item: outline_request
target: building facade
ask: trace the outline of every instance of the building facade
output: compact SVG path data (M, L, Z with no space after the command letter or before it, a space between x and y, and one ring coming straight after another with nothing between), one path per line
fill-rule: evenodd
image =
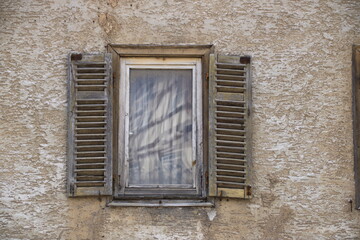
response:
M354 208L355 192L352 114L352 46L360 43L360 2L355 0L316 0L300 1L282 0L260 1L238 0L195 1L163 0L152 1L114 0L101 1L61 0L46 1L2 0L0 4L0 85L0 137L0 239L7 239L360 239L360 211ZM67 57L70 52L106 52L109 44L196 45L212 45L216 54L251 56L252 104L252 135L251 182L252 195L250 199L216 198L212 207L109 207L109 198L104 196L71 198L66 195L67 169ZM178 103L185 106L188 97L184 96ZM163 158L169 160L176 155L170 155ZM189 145L183 134L185 146ZM185 147L182 155L188 154Z

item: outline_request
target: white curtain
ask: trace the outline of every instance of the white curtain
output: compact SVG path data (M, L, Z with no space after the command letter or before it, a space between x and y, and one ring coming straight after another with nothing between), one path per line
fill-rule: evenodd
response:
M192 74L192 70L154 69L132 69L130 72L130 92L129 115L129 139L128 143L129 155L129 185L150 185L193 184L193 176L194 166L192 166Z

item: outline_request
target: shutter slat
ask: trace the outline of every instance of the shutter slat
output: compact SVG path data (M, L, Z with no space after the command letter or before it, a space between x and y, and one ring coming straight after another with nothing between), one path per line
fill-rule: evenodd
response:
M233 87L237 87L243 89L245 84L244 82L240 81L224 80L217 80L216 83L218 84L218 88L220 86L227 87L225 86Z
M80 126L81 125L100 125L100 124L104 125L107 123L102 121L100 122L76 122L75 124Z
M245 186L248 184L244 183L229 181L216 181L216 183L224 184L233 185L241 186Z
M76 169L75 172L80 173L90 173L101 172L105 172L105 169Z
M85 127L83 128L75 128L75 131L81 131L88 130L86 131L97 130L104 130L105 132L106 128L104 127ZM106 124L106 121L105 123L103 122L102 124ZM77 123L76 125L78 125ZM93 125L92 123L91 125Z
M243 70L237 70L225 68L218 68L220 67L216 68L216 72L220 73L221 74L229 75L242 74L247 72Z
M209 166L209 196L221 197L249 198L249 173L248 168L251 151L250 141L251 137L250 113L251 99L249 64L240 63L241 56L220 56L210 55L210 68L209 97L210 101L209 120L209 155L210 159Z
M96 140L92 139L87 139L83 140L79 139L81 140L75 140L75 142L80 143L87 143L102 142L106 142L106 139L98 139L100 140L94 139Z
M108 80L104 79L76 79L76 82L87 82L98 81L105 82Z
M106 113L106 110L77 110L74 112L79 113Z
M91 184L89 185L94 184L100 183L104 184L107 182L103 181L76 181L75 184L80 184L78 185L82 184L84 185L87 184Z
M246 161L245 159L239 158L241 159L231 158L221 157L217 157L217 162L220 163L220 162L222 163L226 162L239 163L245 163ZM245 158L245 154L241 154L243 158L244 156Z
M217 171L217 172L221 173L220 172L223 174L219 176L223 176L227 174L245 174L245 171L238 170L232 169L234 170L219 169L218 167ZM218 166L219 168L219 165L217 165Z
M216 62L216 66L218 66L219 68L219 66L225 69L239 68L243 68L247 66L248 65L243 64L233 63L224 63Z
M242 146L244 145L244 141L233 141L221 140L217 140L215 141L217 146Z
M217 153L215 154L219 157L223 157L228 158L235 160L242 158L247 155L240 153L226 152L219 150L218 151L215 147L215 149Z
M78 73L74 76L78 77L79 76L87 76L91 77L102 76L106 76L106 73ZM78 68L77 71L82 70L84 69Z
M104 148L107 146L103 145L78 145L74 148L78 149L85 148Z
M75 134L76 137L89 137L87 138L91 139L91 137L103 137L107 135L105 134Z
M218 169L228 168L230 169L243 168L246 166L242 165L238 165L230 164L218 163L215 165L219 168Z
M234 129L240 129L244 127L244 125L240 123L239 124L233 123L224 123L219 121L218 120L216 124L219 128Z
M244 104L247 102L243 101L239 101L229 100L224 100L216 99L214 100L218 103L222 103L228 105L233 105Z
M225 123L225 122L229 123L233 123L242 124L244 123L244 120L242 119L236 118L220 117L215 117L215 120L218 122Z
M238 130L230 128L215 128L216 131L230 131L235 135L240 133L244 133L247 131L243 130Z
M77 104L74 106L79 107L105 107L108 105L104 104ZM88 101L90 101L89 99Z
M244 112L232 111L233 112L229 111L216 111L214 112L218 115L216 116L234 117L237 118L241 118L245 116L245 113Z
M85 92L85 90L88 91L101 91L107 87L106 85L76 85L75 88L84 90Z
M107 117L105 116L77 116L76 119L93 119L96 118L94 119L99 118L105 119Z
M80 167L79 168L83 167L86 168L90 168L100 166L102 167L106 164L104 163L90 163L92 164L86 163L82 163L78 164L77 162L76 166Z
M243 93L245 90L245 88L236 86L223 86L220 85L216 86L216 87L219 92L226 92Z
M222 134L215 134L217 133L214 134L217 140L222 140L224 139L234 141L241 141L241 140L246 138L246 136L238 135L238 136Z
M103 172L97 173L93 173L93 172L91 173L76 173L77 177L77 182L81 182L94 181L106 181L106 180L103 175L104 175Z
M216 148L219 152L226 151L224 150L229 151L236 151L234 150L242 151L246 149L242 147L238 147L222 146L217 146ZM239 144L241 144L240 142Z
M215 74L215 75L217 79L216 81L215 79L215 82L219 82L219 80L243 80L247 77L246 76L238 75L229 75L219 74ZM232 81L235 82L240 82L245 84L245 82L243 81Z
M232 180L236 183L238 183L238 181L242 181L246 179L245 177L239 176L234 176L222 174L220 175L220 174L215 176L219 179L227 179L230 181ZM246 173L243 171L239 171L239 175L240 174L244 175ZM218 170L217 172L219 172ZM227 180L223 180L225 181Z
M84 67L86 68L81 67L81 68L76 69L79 71L77 72L88 71L105 71L106 69L107 68L102 68L92 67L94 68Z
M112 86L111 55L102 53L96 54L71 53L68 60L69 68L69 78L68 82L69 86L69 107L68 113L69 117L68 152L68 196L87 196L112 195Z
M240 106L231 106L219 104L216 104L216 107L219 108L225 108L230 110L231 111L235 111L237 110L240 111L238 110L243 111L247 108Z

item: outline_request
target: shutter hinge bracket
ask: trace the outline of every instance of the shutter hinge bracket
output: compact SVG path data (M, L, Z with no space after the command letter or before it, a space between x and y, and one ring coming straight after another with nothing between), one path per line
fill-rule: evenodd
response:
M220 190L220 193L218 193L218 198L219 196L220 201L222 201L223 195L223 190Z
M209 81L209 73L207 72L205 77L206 81Z
M101 198L101 191L99 189L98 194L98 199L100 203L102 199Z
M74 183L71 183L70 185L69 192L70 190L70 195L73 196L74 196Z
M250 197L252 194L252 189L250 185L247 185L245 188L245 193L246 197Z
M209 183L208 171L205 172L205 178L206 184L208 187Z

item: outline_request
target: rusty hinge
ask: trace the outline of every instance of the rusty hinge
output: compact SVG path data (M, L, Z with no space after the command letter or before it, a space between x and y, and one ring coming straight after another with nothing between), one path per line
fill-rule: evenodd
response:
M240 57L240 63L243 64L250 64L251 60L251 57L247 55L245 56Z
M206 81L209 81L209 73L207 72L205 77Z
M252 194L252 190L251 186L247 185L245 188L245 193L247 197L250 197Z
M83 57L81 53L72 53L71 56L71 60L74 61L78 61L82 60L82 56Z
M208 172L207 170L205 173L205 180L207 187L209 185L209 181Z
M69 192L70 190L70 195L74 196L74 183L71 183L70 185Z
M101 191L99 189L98 194L98 201L101 202L102 201L101 196Z
M223 195L223 190L220 190L220 193L218 195L219 198L221 202L222 201Z

